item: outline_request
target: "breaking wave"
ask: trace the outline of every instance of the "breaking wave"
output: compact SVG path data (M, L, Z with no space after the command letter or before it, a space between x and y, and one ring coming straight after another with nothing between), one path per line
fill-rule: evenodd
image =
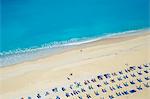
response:
M6 66L18 63L29 60L36 59L40 57L43 57L48 55L48 54L56 52L62 48L66 47L75 46L87 43L92 42L106 38L111 38L109 37L117 36L125 34L129 34L129 33L131 34L138 33L138 31L146 30L144 29L140 29L138 30L132 30L123 32L111 33L106 33L102 36L89 37L79 38L73 38L69 40L65 41L58 41L60 42L55 41L51 43L47 43L40 46L36 46L29 48L21 49L17 49L12 51L12 50L5 52L6 51L0 52L0 67Z

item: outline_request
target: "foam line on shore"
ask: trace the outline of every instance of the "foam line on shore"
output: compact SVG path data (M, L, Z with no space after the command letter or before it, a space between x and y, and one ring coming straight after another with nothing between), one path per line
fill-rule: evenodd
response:
M68 47L73 46L84 44L96 41L103 39L109 38L117 36L120 36L126 34L131 34L140 33L138 32L143 31L147 29L139 29L137 30L133 30L127 31L108 34L106 32L104 36L98 36L90 38L74 38L67 41L55 42L47 44L40 45L42 46L40 47L35 47L23 49L18 49L14 51L5 52L1 52L0 55L0 67L6 66L22 62L34 59L39 58L42 56L44 56L48 54L46 53L52 52L58 48Z

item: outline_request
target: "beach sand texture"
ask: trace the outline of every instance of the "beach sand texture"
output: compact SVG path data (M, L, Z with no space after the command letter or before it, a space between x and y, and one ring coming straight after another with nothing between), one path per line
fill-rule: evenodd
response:
M82 99L88 99L86 95L90 95L92 99L112 99L111 95L113 95L115 99L150 99L150 88L147 86L150 85L150 80L147 80L150 76L150 60L150 30L146 30L141 32L137 34L131 34L120 36L113 37L106 39L80 45L74 48L68 50L62 53L57 54L47 57L10 66L0 68L0 99L20 99L23 97L25 97L21 99L28 99L27 97L29 96L33 99L38 99L37 94L39 93L42 99L59 99L59 98L55 96L60 96L60 99L76 99L81 99L77 96L82 96ZM121 92L127 90L130 94L126 95L121 94L121 96L117 96L116 93ZM71 96L71 93L73 90L80 91L78 94ZM98 79L97 75L103 75L103 80ZM103 74L110 74L111 78L106 78ZM115 90L110 90L111 86L115 86ZM83 87L87 92L80 92ZM84 84L88 79L90 83L86 85ZM123 83L127 82L129 86L124 86ZM113 72L117 73L117 76L114 76L110 73L115 73ZM65 93L69 93L70 96L67 98ZM130 69L130 72L125 72L125 69ZM66 90L64 91L60 90L63 86ZM95 96L94 91L100 93ZM117 88L116 85L119 85L123 88ZM130 66L134 66L135 70L130 68ZM137 67L141 65L143 68L141 69ZM142 72L142 75L140 75L136 72ZM123 80L117 80L120 76ZM111 81L113 78L115 81L113 84ZM130 84L133 80L136 84ZM76 86L79 82L82 86ZM108 92L102 92L105 88ZM141 78L142 82L136 81ZM69 89L71 85L74 89ZM137 87L142 87L142 89L137 89ZM143 64L147 64L149 66L144 66ZM132 77L132 74L135 74L135 77ZM96 82L90 80L93 78ZM127 74L128 78L124 78ZM123 74L119 73L121 70ZM97 87L98 84L102 86ZM94 87L90 89L89 86ZM107 80L108 84L105 84ZM133 92L134 89L137 92ZM48 92L46 96L45 95L46 92ZM146 80L145 77L148 77Z

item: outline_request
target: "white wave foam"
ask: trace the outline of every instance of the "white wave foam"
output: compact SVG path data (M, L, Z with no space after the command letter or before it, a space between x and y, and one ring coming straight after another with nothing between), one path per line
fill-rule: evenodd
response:
M20 62L26 61L27 60L31 60L31 59L36 57L39 56L43 55L44 56L47 52L47 50L53 49L53 50L57 48L66 47L72 46L79 45L92 42L106 38L112 37L114 36L118 36L124 34L134 33L136 32L146 30L144 29L140 29L138 30L132 30L123 32L111 33L112 34L108 33L104 33L106 34L103 36L99 36L90 38L84 37L86 38L74 38L67 41L63 41L57 42L56 41L51 43L44 44L39 47L35 47L23 49L17 49L13 51L9 50L11 51L5 52L0 52L0 64L1 62L0 66L5 66L13 64Z

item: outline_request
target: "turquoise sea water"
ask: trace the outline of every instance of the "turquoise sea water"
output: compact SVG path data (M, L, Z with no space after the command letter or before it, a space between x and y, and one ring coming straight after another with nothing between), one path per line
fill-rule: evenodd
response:
M79 38L101 36L108 34L137 29L145 28L149 26L149 17L148 9L149 5L149 0L2 0L1 4L2 8L2 12L1 14L2 18L1 45L1 52L12 50L20 49L29 48L36 46L40 46L47 43L53 43L55 40L56 42L63 41L67 41L74 38Z
M140 29L147 28L150 26L149 21L149 0L2 0L1 5L1 22L0 31L1 29L0 51L1 55L8 54L12 54L17 51L18 52L20 51L16 49L23 50L33 48L33 49L40 48L46 44L50 46L59 45L63 43L67 43L74 42L82 40L86 40L86 38L98 37L102 37L107 35L116 34L121 32Z

